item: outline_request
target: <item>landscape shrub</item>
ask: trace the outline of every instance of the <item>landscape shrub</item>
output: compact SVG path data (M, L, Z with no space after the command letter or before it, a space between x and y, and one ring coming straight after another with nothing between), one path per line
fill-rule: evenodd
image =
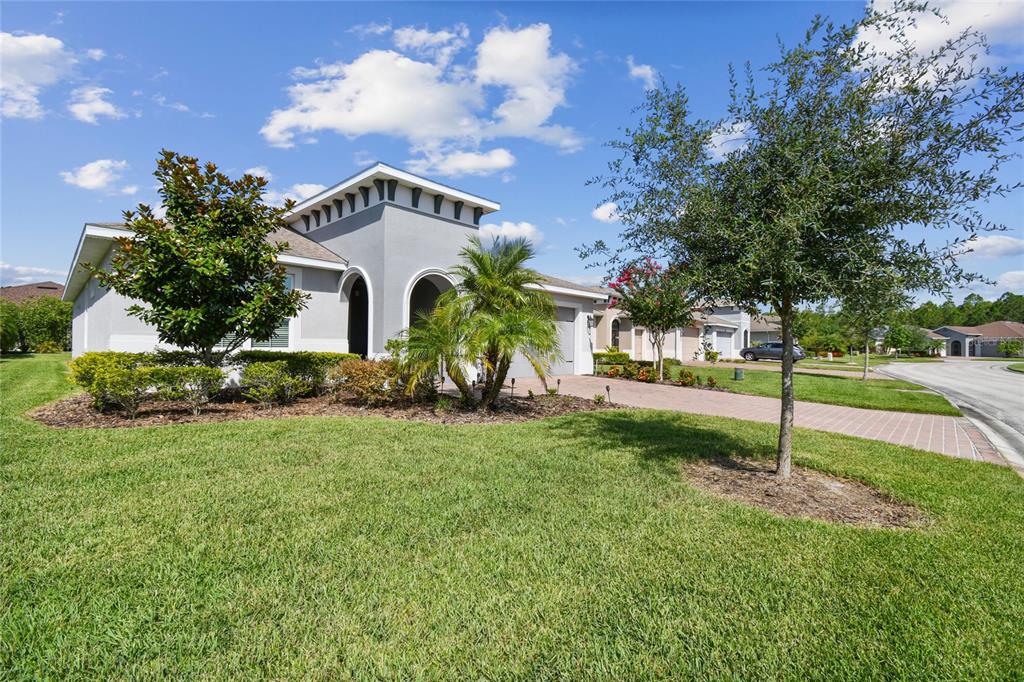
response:
M677 377L676 383L681 386L690 387L694 386L696 381L696 377L694 373L688 370L682 370Z
M70 373L69 378L71 382L79 386L91 394L94 399L94 407L101 408L113 401L107 399L101 387L96 386L97 377L118 370L132 370L146 365L150 359L149 355L144 353L131 353L108 351L86 353L72 360L69 364Z
M637 371L636 379L641 382L652 383L656 382L658 378L658 373L656 368L647 366L640 366Z
M604 352L597 352L593 353L594 360L595 364L605 364L609 365L616 364L623 364L630 361L629 355L625 352L608 350Z
M181 400L189 405L194 415L199 415L203 406L215 395L219 392L223 385L224 377L221 369L202 366L170 366L150 368L150 374L155 380L155 388L161 397L168 400Z
M143 403L153 397L153 390L157 382L153 367L129 367L110 365L96 370L89 390L95 400L105 405L115 405L130 419L134 419Z
M231 361L245 367L256 362L285 362L290 375L305 382L310 390L319 394L330 389L328 378L329 370L348 360L360 359L358 355L347 353L302 351L243 350L232 356Z
M304 380L293 375L289 372L288 363L282 359L270 362L251 362L244 367L241 376L241 384L245 396L260 403L264 407L269 407L276 404L286 404L292 402L300 395L309 390L309 386Z
M682 366L682 361L678 359L674 358L663 358L663 364L666 369L678 366Z
M623 375L623 365L610 365L605 372L606 377L615 378Z
M599 405L604 403L605 399L605 395L600 393L593 395L593 399L594 403Z
M717 379L713 376L708 376L706 379L706 387L713 388L717 386Z
M705 350L704 355L704 359L710 363L710 364L715 365L720 358L720 354L718 351L710 350Z
M402 397L402 388L399 379L397 364L391 360L372 360L348 359L333 368L328 372L328 381L336 395L346 393L362 405L375 406L393 403Z
M202 355L193 351L183 350L172 350L160 349L148 354L146 362L154 366L196 366L203 365Z
M57 343L50 340L44 340L36 345L33 352L40 353L58 353L63 352L64 349Z

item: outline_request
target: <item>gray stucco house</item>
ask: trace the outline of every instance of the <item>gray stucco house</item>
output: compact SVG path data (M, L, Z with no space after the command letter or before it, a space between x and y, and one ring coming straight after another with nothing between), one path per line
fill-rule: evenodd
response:
M1002 357L998 347L1002 341L1024 341L1024 323L1003 320L976 326L945 326L937 328L932 332L938 340L944 341L946 357Z
M270 236L276 242L287 242L288 248L280 257L294 287L310 294L307 308L283 324L271 341L250 346L275 349L351 352L373 357L383 355L386 341L402 333L418 311L431 310L438 295L457 283L447 269L459 261L459 253L471 235L478 234L482 217L500 209L499 203L380 163L376 164L299 203L286 217L289 227ZM156 330L125 312L131 302L113 291L102 288L81 263L109 263L115 237L129 233L120 224L88 222L83 229L69 272L63 300L73 301L72 354L101 350L144 351L159 346ZM557 322L563 360L552 368L554 374L585 374L593 372L592 337L594 307L608 299L600 290L550 278L540 287L551 294L557 306ZM533 373L526 362L515 362L510 376L525 376Z

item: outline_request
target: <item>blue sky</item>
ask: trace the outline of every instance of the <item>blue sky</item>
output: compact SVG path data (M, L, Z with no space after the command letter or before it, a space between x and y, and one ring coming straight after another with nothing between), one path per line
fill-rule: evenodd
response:
M502 202L503 210L491 216L491 231L532 236L540 249L536 267L550 274L583 280L599 278L577 258L573 247L600 238L613 241L619 229L599 187L586 186L587 179L603 171L611 153L603 144L632 122L631 111L655 77L685 84L697 112L712 118L725 114L728 63L763 65L776 56L776 40L797 41L816 12L850 20L862 11L863 3L538 3L370 4L348 3L3 3L2 147L0 153L2 279L6 284L64 277L83 222L119 219L122 210L157 199L151 172L161 146L215 162L232 175L257 168L271 179L272 198L300 197L337 181L377 159ZM1012 230L984 243L968 264L1000 284L976 288L986 296L1024 289L1024 194L985 207L990 220L1007 223ZM967 22L987 29L995 45L993 59L1019 69L1024 63L1024 3L949 3L954 28ZM933 40L952 27L925 26L921 40ZM1005 177L1024 177L1024 164L1016 160Z

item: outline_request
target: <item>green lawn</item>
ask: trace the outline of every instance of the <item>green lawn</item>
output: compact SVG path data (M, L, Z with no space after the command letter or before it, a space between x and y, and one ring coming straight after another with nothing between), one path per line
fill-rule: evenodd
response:
M1008 369L1012 371L1017 372L1024 373L1024 363L1012 363L1008 365Z
M1024 481L1008 469L851 438L798 430L794 449L798 463L865 480L921 507L933 521L921 530L870 530L781 518L701 493L686 484L680 463L716 453L769 457L778 432L772 425L649 411L606 411L518 425L444 426L364 418L308 418L116 430L50 430L19 416L25 409L68 392L60 356L0 362L0 676L6 679L225 678L814 679L1010 679L1024 670Z
M856 377L846 377L801 373L794 373L794 391L797 400L884 410L947 415L961 415L960 411L940 395L923 390L921 386L900 380L878 379L869 379L865 382ZM702 376L715 376L719 386L732 392L778 398L781 394L781 376L779 372L752 369L744 372L745 380L734 381L734 368L687 367L691 371ZM670 373L673 379L679 375L680 367L673 367Z
M846 356L830 361L816 358L804 360L797 363L796 368L832 369L844 371L858 372L863 370L863 357L851 356ZM888 356L872 354L869 358L869 368L895 363L920 363L943 362L940 358L922 357L905 357L895 358Z

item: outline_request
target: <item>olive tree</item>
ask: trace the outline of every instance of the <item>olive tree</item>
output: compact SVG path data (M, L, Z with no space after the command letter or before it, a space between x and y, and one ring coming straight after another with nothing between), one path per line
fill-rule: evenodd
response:
M983 230L1002 228L987 222L981 211L987 199L1008 194L1020 184L1001 182L1000 173L1021 133L1024 107L1024 76L974 56L987 50L984 36L970 29L930 51L919 50L908 35L923 6L899 2L883 12L868 8L860 20L839 26L819 16L796 46L781 45L779 59L758 72L747 66L744 79L730 72L731 102L721 118L697 118L681 85L651 90L638 110L639 122L610 146L619 152L599 181L608 189L624 227L616 250L599 242L584 250L586 254L644 254L689 268L696 293L707 300L726 299L750 309L766 305L779 315L783 345L780 428L777 452L777 476L790 476L794 411L793 374L793 319L798 306L844 300L852 272L892 270L925 291L940 293L974 278L956 264L964 242ZM911 235L910 225L917 230L957 230L957 235L939 245ZM728 153L715 144L730 136L736 139ZM884 36L888 41L865 40L868 35Z
M201 166L198 159L163 150L155 172L166 216L158 218L148 205L139 205L137 212L128 211L123 215L132 235L119 238L109 271L89 265L101 284L142 303L130 305L127 312L156 327L160 341L196 352L207 366L218 366L225 356L249 340L269 340L282 320L296 315L309 295L288 288L285 271L277 259L288 243L268 239L278 228L286 226L283 217L293 202L277 208L261 201L267 180L247 174L233 181L210 163Z

